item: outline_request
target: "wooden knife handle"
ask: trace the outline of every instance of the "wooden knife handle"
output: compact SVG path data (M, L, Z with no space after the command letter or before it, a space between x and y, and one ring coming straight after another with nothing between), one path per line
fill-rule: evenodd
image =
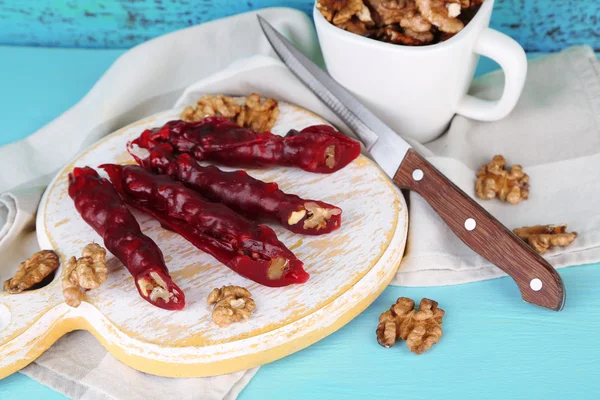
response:
M420 194L463 242L476 252L511 276L517 284L525 301L547 308L558 311L563 308L565 300L565 289L561 278L554 268L490 214L474 201L414 150L410 148L392 180L400 187L412 190Z

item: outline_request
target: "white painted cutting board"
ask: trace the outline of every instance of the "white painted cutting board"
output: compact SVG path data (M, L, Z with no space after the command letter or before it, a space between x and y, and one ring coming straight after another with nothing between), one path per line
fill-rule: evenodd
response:
M52 283L40 289L15 295L0 294L0 378L19 370L35 359L65 333L78 329L88 330L118 359L136 369L158 375L176 377L194 377L218 375L262 365L309 346L343 326L368 306L388 284L400 264L406 240L408 221L406 205L402 196L373 162L362 156L347 167L331 175L315 174L292 168L276 168L265 170L248 170L249 174L264 181L276 181L284 191L334 204L343 209L341 229L326 236L302 236L272 225L281 240L302 260L311 276L307 284L276 288L265 287L239 276L174 233L162 229L157 222L142 214L134 212L145 233L157 242L164 254L173 279L186 294L186 307L181 311L166 311L152 306L140 298L129 273L116 258L109 255L109 278L100 288L88 293L86 302L76 309L68 307L63 301L60 281L61 267ZM124 146L146 129L177 118L181 110L171 110L150 117L122 129L105 138L79 155L58 174L45 193L38 212L37 233L41 248L57 250L63 264L71 255L79 256L83 246L92 241L102 243L100 237L79 217L67 192L67 175L76 166L97 166L103 163L133 163ZM207 296L212 289L224 285L240 285L250 289L258 308L249 321L221 328L211 322L211 308L206 303ZM281 112L273 131L279 134L325 122L309 112L287 104L280 104Z

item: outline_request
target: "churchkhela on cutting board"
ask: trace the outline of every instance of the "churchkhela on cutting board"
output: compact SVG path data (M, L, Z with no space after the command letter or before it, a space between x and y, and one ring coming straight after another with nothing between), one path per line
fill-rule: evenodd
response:
M170 121L162 127L144 131L137 141L141 147L150 148L159 143L170 143L176 151L193 155L198 160L208 160L235 167L263 167L275 165L298 167L310 172L331 173L343 168L360 155L361 150L359 142L349 138L329 126L323 125L310 126L300 131L292 130L284 137L268 132L257 133L237 125L224 117L212 116L197 122Z
M158 307L169 310L181 310L185 304L185 297L183 291L172 281L161 251L153 240L143 234L138 223L125 204L113 186L108 180L101 178L95 170L89 167L74 169L69 175L69 185L68 192L83 220L95 230L103 239L106 248L124 264L134 278L134 281L140 295L148 302Z
M166 228L180 234L197 247L215 258L239 274L260 284L272 287L277 287L306 282L310 276L303 268L303 263L279 241L274 231L265 225L258 225L239 215L224 205L210 202L193 190L165 175L155 175L139 166L107 164L101 166L108 174L114 186L126 203L153 216Z
M140 145L139 137L128 145L129 152L136 160L138 164L153 173L165 174L195 190L208 199L225 205L251 219L261 218L281 223L284 227L293 232L302 234L315 235L330 233L340 227L342 210L339 208L321 201L303 199L296 195L285 193L279 189L277 183L267 183L254 178L243 171L226 172L214 166L201 166L194 157L188 154L174 155L172 145L165 143L159 143L148 149L150 153L145 159L135 153L134 145ZM144 142L144 146L153 146L151 142Z

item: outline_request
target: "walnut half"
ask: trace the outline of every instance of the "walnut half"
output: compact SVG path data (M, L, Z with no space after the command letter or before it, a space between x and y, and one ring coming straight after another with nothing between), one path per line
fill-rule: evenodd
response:
M218 95L206 95L201 97L197 102L195 107L189 106L184 109L180 116L181 119L188 122L195 122L200 121L208 116L221 116L229 119L242 127L248 128L255 132L264 132L272 129L279 114L278 102L274 99L268 98L262 100L260 95L254 93L246 97L238 99L220 94Z
M371 18L369 10L362 0L318 0L316 6L316 7L328 21L333 23L335 26L348 22L351 18L355 16L359 18L359 20L366 22L370 22Z
M212 320L222 328L236 322L249 319L252 312L256 309L256 305L254 301L251 297L251 293L245 288L238 286L225 286L220 288L216 288L208 295L207 302L210 305L215 304L212 314Z
M432 300L425 298L421 300L418 310L413 309L415 305L414 301L408 298L401 297L397 299L396 303L387 311L380 315L378 327L376 331L378 343L387 348L393 346L397 339L401 339L405 340L409 350L417 354L421 354L431 348L433 344L437 343L443 334L441 326L444 314L444 310L438 308L438 303Z
M529 198L529 176L523 172L523 168L519 165L512 165L509 172L506 168L506 159L501 155L496 155L488 164L484 164L477 173L477 178L475 186L476 195L483 200L490 200L496 198L511 204L516 204Z
M559 225L539 225L535 226L518 228L512 231L520 238L528 243L537 253L542 254L555 246L565 247L570 245L579 235L575 232L567 232L567 226L566 224Z
M12 294L20 293L35 286L57 269L59 265L59 260L57 254L51 250L43 250L32 255L32 257L20 264L18 269L13 278L9 279L4 282L4 290Z
M62 279L63 295L67 304L72 307L78 307L85 296L85 292L89 290L98 288L107 278L106 255L106 250L99 245L94 243L90 243L82 249L82 257L78 259L71 257L63 269Z

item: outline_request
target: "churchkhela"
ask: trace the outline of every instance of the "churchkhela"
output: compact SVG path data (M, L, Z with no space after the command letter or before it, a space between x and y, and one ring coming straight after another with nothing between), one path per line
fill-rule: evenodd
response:
M207 160L234 167L263 167L275 165L297 167L310 172L325 173L332 173L344 167L359 156L361 149L359 142L349 138L328 125L317 125L308 127L300 131L291 130L284 137L268 132L257 133L237 125L226 118L217 116L211 116L197 122L171 121L161 127L144 131L136 142L142 147L151 148L160 143L170 143L177 152L190 154L200 161Z
M267 220L276 221L289 230L296 233L314 235L330 233L340 227L342 210L339 208L321 201L303 199L296 195L286 193L279 189L277 183L267 183L254 178L242 170L227 172L213 166L201 166L194 157L188 154L175 155L170 144L160 143L149 149L149 155L145 158L137 155L133 146L141 144L139 138L128 144L129 153L134 157L138 164L153 173L164 174L187 185L211 201L218 202L251 219L261 218ZM152 146L151 142L143 142L144 146Z
M155 175L139 166L106 164L101 166L107 173L116 190L127 204L151 215L165 227L181 235L201 250L211 255L237 273L262 285L273 287L277 287L306 282L310 276L303 268L303 263L279 241L274 231L266 226L253 223L222 204L210 202L193 190L165 175Z
M69 184L68 193L73 200L77 210L85 222L93 228L103 239L105 247L124 264L133 277L138 291L142 298L155 306L169 310L181 310L185 304L185 297L183 291L172 281L161 251L154 241L142 233L139 225L115 189L109 181L99 176L95 170L89 167L74 169L69 175Z

